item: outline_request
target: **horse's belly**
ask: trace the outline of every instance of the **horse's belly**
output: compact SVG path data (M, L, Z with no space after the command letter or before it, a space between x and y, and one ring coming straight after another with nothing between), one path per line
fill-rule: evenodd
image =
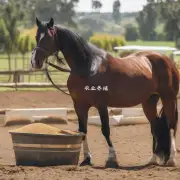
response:
M142 76L132 77L122 77L121 75L115 74L115 76L113 75L103 76L105 75L99 76L95 76L88 79L89 80L81 78L83 79L73 77L69 78L68 84L68 88L71 93L71 97L73 98L73 101L79 102L82 104L88 104L92 106L94 106L102 104L106 104L107 106L116 107L129 107L134 106L143 102L147 100L150 95L154 92L155 92L155 83L152 77L150 75L149 77L141 75ZM100 89L102 90L95 89L97 90L85 90L86 85L90 88L94 86L96 88L99 86L104 87L102 86L106 86L108 88L106 90Z
M117 95L115 98L112 97L108 99L107 104L110 107L130 107L135 106L142 103L146 101L150 95L149 93L149 95L142 97L144 96L140 96L136 98L132 97L131 99L130 95L128 98L124 99L123 97L118 97L117 99Z
M155 87L152 79L144 79L146 80L141 79L141 81L139 78L139 81L134 80L127 81L130 83L123 83L120 85L113 87L110 83L109 88L109 90L107 98L108 106L129 107L134 106L146 101L153 92L155 92Z

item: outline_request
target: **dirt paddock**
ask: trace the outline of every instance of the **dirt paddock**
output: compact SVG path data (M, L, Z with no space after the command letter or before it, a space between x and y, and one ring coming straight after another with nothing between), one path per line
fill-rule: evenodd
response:
M122 179L133 180L180 180L180 154L177 154L177 167L145 166L151 156L151 152L152 140L149 125L124 126L111 128L111 137L116 150L120 167L117 169L105 169L104 167L108 152L107 145L99 127L91 126L89 124L88 128L89 144L93 159L93 167L56 166L52 167L31 167L15 166L15 160L10 135L8 134L8 130L18 127L0 127L0 180L60 180L58 179L67 180L118 180ZM71 99L67 96L59 92L0 92L0 108L14 108L47 107L73 107ZM77 129L77 124L72 123L68 125L57 125L57 127L62 128ZM177 146L180 150L180 132L178 129L177 140ZM83 156L81 152L80 160L81 162Z

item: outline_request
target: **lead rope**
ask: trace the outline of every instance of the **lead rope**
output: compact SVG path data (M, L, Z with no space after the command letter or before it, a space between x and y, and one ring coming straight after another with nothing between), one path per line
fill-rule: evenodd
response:
M54 87L62 92L67 95L71 95L70 94L66 92L59 87L55 84L50 76L48 69L48 68L46 65L45 72L47 77ZM71 72L67 70L57 66L47 61L49 60L47 58L45 62L47 62L45 63L57 69L58 70L65 72Z

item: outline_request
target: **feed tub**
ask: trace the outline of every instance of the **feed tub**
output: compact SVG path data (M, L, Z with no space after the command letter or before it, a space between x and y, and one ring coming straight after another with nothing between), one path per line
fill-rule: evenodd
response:
M72 134L74 135L66 134L62 135L38 134L24 133L14 132L10 131L9 133L11 134L13 144L14 154L15 152L16 165L39 166L44 166L65 165L78 165L81 147L82 139L82 135L78 134Z

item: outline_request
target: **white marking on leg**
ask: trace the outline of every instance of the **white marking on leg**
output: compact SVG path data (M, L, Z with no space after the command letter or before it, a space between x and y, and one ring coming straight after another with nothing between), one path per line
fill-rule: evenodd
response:
M116 161L116 153L113 147L109 147L109 152L108 161Z
M89 149L88 144L87 136L86 134L85 140L83 142L83 149L84 155L84 159L89 158L90 158L91 160L92 156Z
M168 161L168 165L170 165L175 166L176 162L175 160L176 152L176 147L175 138L173 133L171 130L171 152L170 157Z
M163 166L165 163L165 157L162 155L160 155L159 158L160 158L159 163L160 166Z
M149 160L149 164L155 165L156 163L157 165L157 155L155 154L154 153L150 161Z
M171 145L171 156L174 158L176 154L176 148L175 137L173 135L171 142L172 142Z

